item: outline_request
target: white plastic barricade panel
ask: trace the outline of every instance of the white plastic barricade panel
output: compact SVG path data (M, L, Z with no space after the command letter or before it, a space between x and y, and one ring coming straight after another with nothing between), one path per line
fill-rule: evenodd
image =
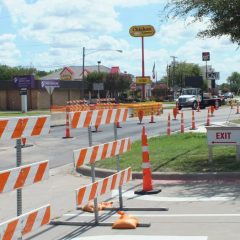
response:
M76 197L77 205L87 204L90 200L92 200L97 197L111 192L113 190L123 185L132 179L132 172L130 167L128 168L101 180L87 185L76 190Z
M50 220L50 205L45 205L45 206L24 214L20 216L7 221L0 224L0 240L13 240L18 238L30 232L35 230L44 225L48 224Z
M74 150L74 157L75 167L77 168L83 165L88 164L92 164L96 162L97 161L101 160L121 154L126 152L130 150L131 145L130 140L130 138L123 138L125 139L120 139L115 141L89 147L76 150Z
M24 187L41 181L47 179L49 176L49 163L47 159L46 161L44 161L32 164L14 168L2 171L0 171L0 193L2 193L10 191Z
M71 112L70 114L71 120L71 124L72 128L80 128L98 125L111 124L111 123L124 122L127 120L128 116L128 109L121 108L123 109L104 109L88 111Z
M50 116L46 115L47 116L37 116L25 117L17 118L19 117L9 118L1 118L0 121L0 140L17 139L24 137L31 137L48 134L50 129Z

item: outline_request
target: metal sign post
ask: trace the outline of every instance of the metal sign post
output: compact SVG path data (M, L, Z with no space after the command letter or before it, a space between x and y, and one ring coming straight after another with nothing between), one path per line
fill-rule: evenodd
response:
M21 139L16 139L16 167L20 167L22 164L22 154ZM22 189L17 189L17 216L23 215L22 214Z

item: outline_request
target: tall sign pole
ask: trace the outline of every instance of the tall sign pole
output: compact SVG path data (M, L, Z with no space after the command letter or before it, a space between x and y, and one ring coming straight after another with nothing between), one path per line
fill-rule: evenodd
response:
M142 78L146 77L145 76L144 56L144 37L154 36L153 35L155 34L155 30L153 26L149 25L142 25L138 26L132 26L129 30L130 35L134 37L141 37L142 49ZM146 83L142 83L142 100L146 99L145 98L145 87Z
M210 61L210 52L202 52L202 61L205 61L206 63L206 77L208 88L208 92L209 90L211 87L211 85L209 88L208 75L208 71L207 62Z

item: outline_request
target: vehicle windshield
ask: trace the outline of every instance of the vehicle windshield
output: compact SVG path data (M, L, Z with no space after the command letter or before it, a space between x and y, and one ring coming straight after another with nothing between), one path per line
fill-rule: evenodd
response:
M182 91L182 95L197 95L198 94L198 90L196 89L183 89Z

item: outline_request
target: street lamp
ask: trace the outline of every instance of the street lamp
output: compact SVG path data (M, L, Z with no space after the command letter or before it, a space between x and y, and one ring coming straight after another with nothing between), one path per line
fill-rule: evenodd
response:
M101 61L96 62L98 63L98 73L100 73L100 67Z

